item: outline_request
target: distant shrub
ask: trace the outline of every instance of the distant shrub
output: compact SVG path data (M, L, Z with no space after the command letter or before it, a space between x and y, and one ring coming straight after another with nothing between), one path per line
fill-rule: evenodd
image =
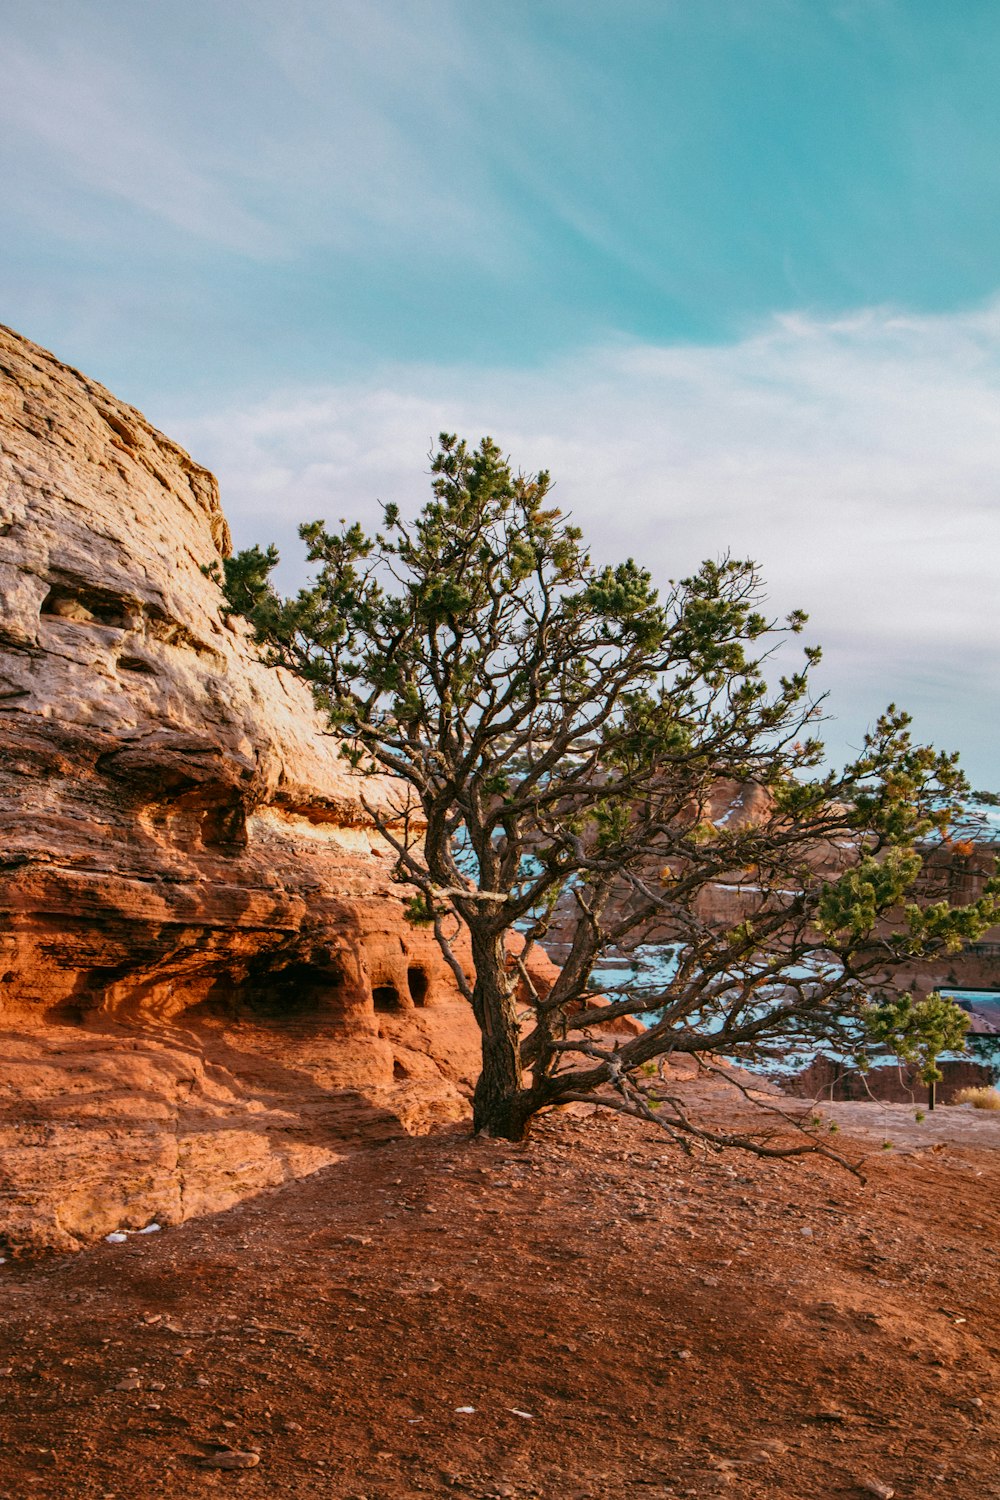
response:
M955 1094L953 1102L957 1104L971 1104L974 1108L988 1110L1000 1110L1000 1092L990 1087L967 1087L960 1090Z

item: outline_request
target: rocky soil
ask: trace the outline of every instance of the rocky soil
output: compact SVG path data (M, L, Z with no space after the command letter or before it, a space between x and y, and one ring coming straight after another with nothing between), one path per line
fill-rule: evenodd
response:
M0 1458L0 1495L116 1500L149 1494L390 1500L421 1495L609 1500L722 1494L778 1500L869 1495L974 1499L1000 1495L996 1418L1000 1395L1000 1278L994 1224L1000 1177L1000 1118L947 1108L919 1124L905 1107L839 1104L827 1111L845 1155L866 1158L867 1186L826 1160L779 1164L742 1155L682 1157L655 1133L605 1115L549 1117L526 1146L470 1139L460 1127L356 1150L338 1163L217 1215L63 1258L0 1267L6 1312L0 1337L0 1398L5 1445ZM713 1085L687 1083L712 1117L731 1120L736 1106Z

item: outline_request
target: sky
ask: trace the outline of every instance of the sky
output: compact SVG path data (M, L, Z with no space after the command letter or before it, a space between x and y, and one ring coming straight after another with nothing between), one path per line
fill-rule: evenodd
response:
M997 707L996 506L1000 450L1000 10L991 0L455 0L100 0L0 0L0 319L110 386L216 472L238 545L279 540L287 584L298 581L296 525L317 516L377 519L379 499L417 506L427 492L428 452L439 430L492 434L524 470L545 466L602 561L633 555L665 582L726 551L758 560L776 613L809 610L808 638L823 643L830 751L847 755L888 700L911 708L920 737L960 751L976 784L1000 789Z

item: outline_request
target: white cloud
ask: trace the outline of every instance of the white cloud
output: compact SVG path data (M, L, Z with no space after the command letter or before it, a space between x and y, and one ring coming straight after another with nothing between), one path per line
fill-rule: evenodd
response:
M196 164L193 152L183 150L152 118L142 81L89 46L68 44L47 51L26 46L9 36L4 37L0 121L9 146L17 141L19 153L40 148L48 177L53 170L67 174L82 186L137 209L186 233L231 250L258 255L275 254L280 242L273 228L245 208L218 174ZM48 212L52 209L47 191L43 198ZM62 228L65 232L65 210L61 210Z
M71 242L120 231L107 206L118 203L160 232L167 225L194 243L265 261L332 251L394 258L444 256L468 266L510 269L524 262L525 247L490 175L490 126L474 110L481 64L467 18L441 0L390 16L346 0L300 0L280 8L248 0L207 11L185 1L178 9L175 37L188 39L182 50L164 55L154 13L87 17L45 0L48 25L0 13L0 156L11 182L4 208Z
M575 514L600 557L634 555L663 580L725 550L758 559L779 612L800 604L812 614L809 634L827 648L822 683L831 687L839 725L830 734L831 744L856 743L864 726L891 697L914 707L922 735L966 750L975 776L1000 781L993 726L1000 619L997 604L997 496L1000 485L1000 305L960 316L917 317L877 308L829 321L803 315L785 316L727 347L624 345L588 350L531 372L414 366L390 368L372 383L285 390L264 401L207 415L175 414L168 428L221 475L223 499L240 544L277 538L289 558L296 554L295 524L316 516L377 518L377 498L416 505L427 492L426 454L439 429L494 434L522 468L550 467L560 503Z

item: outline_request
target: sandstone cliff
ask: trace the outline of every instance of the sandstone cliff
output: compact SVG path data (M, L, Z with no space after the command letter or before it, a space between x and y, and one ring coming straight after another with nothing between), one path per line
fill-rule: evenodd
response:
M7 1245L64 1247L118 1227L180 1220L329 1161L357 1136L423 1130L462 1113L478 1050L476 1027L430 937L405 925L390 859L365 818L358 790L302 685L257 663L241 628L220 618L218 590L201 572L230 545L215 480L135 410L16 334L0 329L0 1017L5 1040L0 1071L0 1233Z

